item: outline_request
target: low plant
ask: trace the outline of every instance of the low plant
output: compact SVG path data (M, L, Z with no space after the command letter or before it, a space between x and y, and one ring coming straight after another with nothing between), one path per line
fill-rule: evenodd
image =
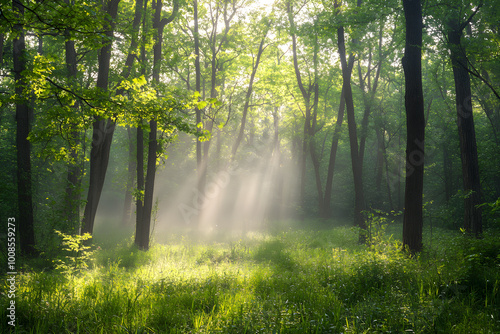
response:
M72 274L87 269L94 252L90 249L93 248L85 243L93 237L88 233L81 235L77 234L71 235L55 230L55 233L62 239L61 244L61 250L66 254L62 257L59 257L54 260L55 269L66 274Z

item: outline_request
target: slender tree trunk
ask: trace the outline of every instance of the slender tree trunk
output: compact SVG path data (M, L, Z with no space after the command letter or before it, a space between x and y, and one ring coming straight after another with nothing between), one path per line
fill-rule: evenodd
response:
M30 93L22 72L26 70L27 56L25 41L24 27L22 23L24 19L24 8L21 0L13 0L12 4L14 12L18 14L18 20L13 27L16 35L13 41L13 61L15 81L15 93L17 98L16 105L16 115L17 129L16 136L17 158L18 207L19 213L18 225L20 238L20 244L21 252L30 256L36 255L34 227L33 202L32 195L31 148L28 138L30 127L30 121L33 116L33 111L30 105L29 97Z
M3 33L0 33L0 67L4 66L3 65L3 58L4 46L4 42L5 38Z
M309 139L309 149L314 170L317 191L318 197L318 211L320 216L325 216L324 199L323 190L322 186L320 170L320 160L316 151L316 146L315 139L317 120L317 112L319 105L319 90L318 67L318 56L319 46L317 41L317 37L315 34L314 41L314 51L313 55L314 71L314 85L313 83L314 97L312 111L311 124L308 135ZM314 24L316 25L316 21Z
M82 169L80 164L81 158L78 152L78 146L80 143L80 133L76 130L72 130L69 136L69 153L71 160L68 165L66 192L64 208L65 206L66 219L71 230L76 229L77 232L80 227L80 207L81 193ZM78 72L77 67L77 55L75 47L75 43L71 38L71 34L69 30L65 30L65 58L68 78L70 79L70 84L75 86L77 79ZM72 107L73 113L78 113L80 106L78 99ZM66 0L65 3L70 6L70 0ZM72 128L76 128L77 124L72 124Z
M339 56L340 54L343 82L343 89L345 98L348 124L350 146L351 150L351 159L354 183L355 195L354 220L354 225L361 228L362 230L366 230L366 224L363 215L364 205L364 195L362 179L362 167L360 163L357 134L357 129L354 112L354 104L351 85L351 80L352 68L348 67L346 56L344 33L344 28L340 27L337 32L338 38ZM366 239L365 233L361 231L359 238L359 242L364 243ZM339 1L335 1L335 6L339 6Z
M283 206L283 176L281 173L281 168L280 164L281 158L280 146L279 131L279 119L278 108L274 106L273 115L274 134L273 139L273 148L272 157L273 175L272 179L274 187L274 205L270 206L269 211L270 211L268 217L272 220L279 220L282 218Z
M137 217L136 236L136 244L140 250L149 250L151 220L153 205L155 176L156 174L156 163L158 146L157 137L157 120L152 118L149 122L149 128L148 155L146 177L144 185L144 200L142 208L142 215ZM163 5L161 0L157 0L153 10L153 29L155 29L157 34L155 38L155 42L153 48L153 70L152 75L153 83L156 87L160 82L160 65L162 58L162 43L164 27L174 19L177 14L179 7L179 2L175 0L173 10L170 16L166 18L161 18Z
M385 145L383 147L384 153L383 151L383 156L385 165L386 183L388 197L390 209L391 211L394 210L394 205L392 197L391 181L389 174L389 167L388 160L386 152ZM399 179L399 174L398 177ZM399 180L398 183L399 185Z
M143 239L143 222L144 192L144 132L142 128L142 119L137 129L137 144L136 148L137 166L137 187L136 208L136 225L135 244L139 246Z
M253 88L253 84L258 68L260 61L261 56L264 50L264 44L267 33L267 30L265 34L260 43L255 62L253 66L249 84L248 87L245 98L245 102L242 115L241 123L238 135L233 145L231 155L231 160L234 161L236 154L238 148L243 138L249 106L251 96Z
M136 147L135 143L133 130L127 125L127 131L129 144L128 151L128 157L127 182L125 192L124 204L122 216L122 225L128 225L130 221L132 212L132 203L133 199L132 192L134 185L135 178L137 166L136 154L135 153Z
M142 224L144 200L144 138L143 121L141 117L138 125L136 133L136 187L137 191L136 200L136 230L134 244L139 245L142 239L142 230L143 232ZM145 77L147 64L146 55L146 51L147 35L149 31L147 23L148 11L148 6L147 1L144 1L143 14L143 32L140 49L141 67L141 72Z
M443 145L443 176L445 192L445 201L448 203L451 198L453 194L453 162L451 158L448 146L449 145L446 141Z
M323 214L323 218L328 218L330 215L330 210L331 198L333 186L333 180L335 164L339 138L340 136L340 132L344 116L345 106L345 99L343 89L340 98L340 102L338 114L335 129L333 135L331 147L330 152L329 163L325 188L324 202L323 206L324 210ZM352 56L349 62L354 59Z
M457 122L460 142L460 147L462 167L463 185L466 196L465 201L464 227L466 231L478 236L482 233L482 219L481 208L477 206L481 203L481 190L475 132L471 99L472 99L469 73L467 69L468 63L465 52L464 47L460 42L463 30L466 26L461 26L457 23L450 23L451 29L448 34L448 38L450 45L450 55L453 68L454 78L455 82L456 104L458 120Z
M104 184L109 158L111 145L115 127L115 122L109 119L99 117L94 120L93 127L93 138L90 159L90 175L89 188L87 196L87 202L85 208L81 233L93 233L94 223L98 205ZM108 91L108 87L111 53L113 36L114 24L117 15L118 5L120 0L110 0L105 5L104 9L108 15L108 18L105 29L104 45L100 50L98 57L98 64L99 68L97 78L96 87L103 92Z
M382 196L380 196L382 181L384 165L384 154L385 150L384 131L383 127L379 127L376 131L377 139L377 148L376 171L376 179L375 183L376 187L376 192L379 196L378 195L380 201Z
M305 110L305 116L303 130L302 150L300 156L299 166L300 174L300 189L299 193L300 199L300 204L304 208L305 200L305 190L306 178L307 158L311 131L311 105L310 101L311 97L310 93L311 89L306 89L303 83L298 63L297 50L297 45L295 29L293 6L289 1L287 4L287 13L290 26L292 41L292 46L294 70L296 75L296 80L304 100Z
M194 14L194 41L195 63L195 90L201 94L201 75L200 60L199 39L198 16L198 0L193 0ZM197 183L199 192L203 187L204 182L204 178L203 155L202 142L197 139L196 142L196 150L197 172ZM196 105L195 109L196 117L196 121L197 125L202 125L202 116L201 111ZM201 130L198 126L196 131L200 132Z
M404 11L406 20L406 37L405 52L402 62L405 75L405 102L407 126L406 169L405 204L403 228L403 247L412 253L422 251L422 229L423 225L422 206L422 200L424 169L424 145L425 125L421 62L422 32L422 17L421 2L416 0L403 0Z

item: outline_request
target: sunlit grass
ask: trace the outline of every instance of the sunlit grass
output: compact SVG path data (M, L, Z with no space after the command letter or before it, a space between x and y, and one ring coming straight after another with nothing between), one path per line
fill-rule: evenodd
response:
M329 230L314 231L290 230L272 233L249 233L244 237L219 241L203 242L178 235L169 237L169 244L154 244L149 252L137 251L128 239L117 245L102 246L95 253L89 269L66 274L47 268L43 271L31 269L17 275L18 290L16 294L16 326L13 332L22 333L373 333L409 333L494 333L500 330L500 305L499 242L497 233L477 241L439 231L433 231L433 247L427 249L417 258L409 258L400 251L402 245L393 237L369 248L357 243L357 233L349 228L340 227ZM7 297L3 292L0 301L2 319L6 318ZM7 323L3 320L0 326L1 332L9 331Z

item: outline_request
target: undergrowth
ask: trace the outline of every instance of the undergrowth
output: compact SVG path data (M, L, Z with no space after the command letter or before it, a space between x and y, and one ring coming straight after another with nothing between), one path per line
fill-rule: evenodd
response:
M156 244L147 252L138 251L129 240L113 247L93 246L93 253L84 252L77 240L71 256L57 266L38 268L28 262L16 278L16 327L8 326L6 319L9 300L5 292L0 294L0 333L74 333L494 333L500 331L500 233L488 230L480 240L439 230L425 236L427 248L417 257L409 258L401 250L401 244L391 235L401 227L392 225L368 246L359 245L357 231L347 228L317 231L289 230L271 235L254 233L239 239L221 242L196 242L187 238L176 237L168 244ZM79 252L88 258L82 259L74 258Z

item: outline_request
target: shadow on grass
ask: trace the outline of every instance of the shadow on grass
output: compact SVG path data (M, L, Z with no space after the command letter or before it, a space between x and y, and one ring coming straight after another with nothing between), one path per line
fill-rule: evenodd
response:
M256 250L253 256L254 260L260 263L268 263L274 265L277 269L286 270L291 270L297 265L286 252L285 249L285 245L281 241L277 240L272 240L270 241L265 241L260 244Z

